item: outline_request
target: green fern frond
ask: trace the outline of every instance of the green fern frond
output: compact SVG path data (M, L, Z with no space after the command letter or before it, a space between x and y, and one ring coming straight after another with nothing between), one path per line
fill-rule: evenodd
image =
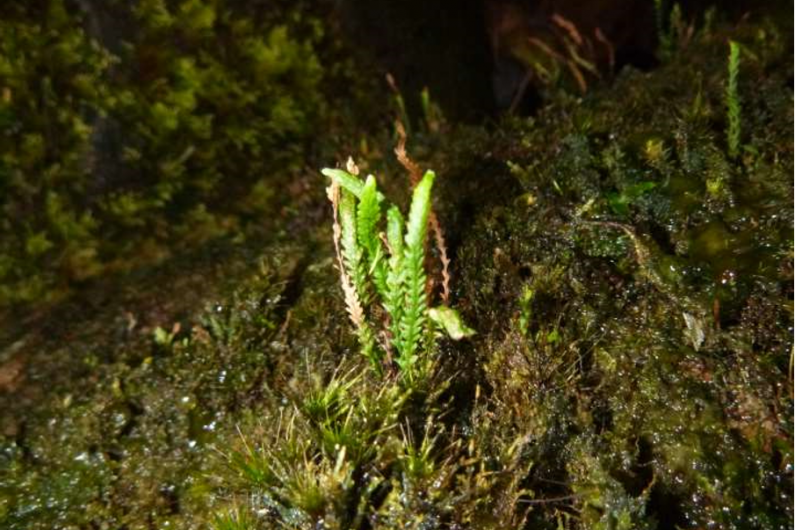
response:
M336 182L345 190L353 194L357 199L361 199L362 193L364 192L365 184L357 177L344 170L329 168L321 169L321 173ZM379 203L381 203L385 198L382 193L376 191L376 196Z
M377 190L375 178L371 174L365 181L357 211L358 244L365 250L368 267L368 272L372 277L379 295L383 297L386 292L386 268L383 258L382 244L378 236L378 224L381 219L381 208Z
M402 335L400 329L404 306L405 293L403 267L404 239L403 231L404 221L402 214L396 206L391 206L387 213L387 239L390 249L390 255L386 283L387 291L383 301L384 308L390 317L390 327L393 343L397 345L402 342Z
M360 198L364 189L364 184L360 179L344 170L338 169L326 168L321 170L321 173L336 182L345 190L353 194L356 198Z
M363 187L362 192L357 210L358 236L359 242L362 247L373 254L375 253L374 249L379 243L376 232L376 227L381 215L380 207L377 197L376 180L371 174L367 179Z
M403 231L404 219L400 211L396 206L391 206L387 213L387 238L390 248L390 253L393 259L389 260L392 263L400 264L402 258L404 246L403 247L404 239ZM395 269L391 265L389 269Z
M353 194L342 188L339 207L339 215L341 230L341 250L345 268L358 298L358 308L353 308L356 304L348 303L351 315L357 326L357 331L364 355L377 365L379 356L375 348L375 335L364 317L363 308L368 306L373 296L368 288L367 273L363 259L363 249L358 245L356 211L356 200ZM346 298L354 293L346 293ZM361 314L352 314L356 312Z
M416 361L416 354L426 319L427 300L426 289L426 277L424 268L425 248L424 250L430 208L431 190L435 177L433 171L427 171L423 178L414 190L407 223L403 264L405 276L405 308L400 324L402 340L398 347L399 353L397 363L404 371L409 370Z
M364 286L366 280L365 269L363 265L363 252L358 243L356 215L356 204L354 196L346 191L342 189L340 201L340 215L341 235L342 255L348 273L360 297L365 294Z

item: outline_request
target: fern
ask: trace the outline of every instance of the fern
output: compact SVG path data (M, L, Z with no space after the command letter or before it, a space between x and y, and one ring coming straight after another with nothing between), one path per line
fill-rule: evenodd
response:
M340 221L342 229L342 253L346 268L352 279L358 293L361 298L366 299L365 278L365 271L362 263L363 253L358 243L356 218L355 214L356 210L356 205L354 197L349 193L343 190L341 194L340 209Z
M339 210L341 233L341 246L342 260L347 274L351 281L354 292L345 293L347 298L357 297L359 300L347 300L349 312L357 330L364 355L377 365L379 359L376 351L374 334L364 316L364 308L371 302L371 293L369 292L366 271L363 261L363 253L358 243L356 215L356 203L354 195L342 189Z
M360 197L360 201L357 209L358 239L359 245L365 250L369 272L372 276L378 293L383 297L386 292L386 270L383 257L382 245L378 237L377 226L381 217L381 209L375 179L371 174L366 180Z
M404 220L402 215L397 207L393 206L387 211L387 239L391 256L389 257L387 280L387 292L383 302L384 307L390 317L390 332L395 344L402 343L402 336L400 330L400 325L403 313L405 293L403 265L403 228Z
M356 177L346 171L338 169L326 168L320 171L324 175L330 178L344 189L352 194L357 198L361 198L364 188L364 183Z
M321 170L322 174L330 178L344 189L354 195L357 199L361 199L363 192L364 194L365 184L360 179L344 170L327 168ZM376 191L376 196L379 203L385 200L385 197L378 191Z
M427 299L425 288L426 278L424 269L425 245L430 207L431 190L435 177L434 172L428 171L414 190L407 225L403 268L405 272L405 309L400 321L401 342L397 345L399 353L398 364L404 370L408 369L416 362L416 352L426 317Z
M729 41L730 49L728 64L728 80L726 90L727 120L727 135L728 153L731 158L735 158L739 155L741 127L741 111L740 100L738 92L738 80L740 61L740 49L739 44L733 41Z
M386 218L386 238L378 231L383 219L382 208L385 198L378 190L375 178L370 176L363 182L354 174L338 169L323 169L323 173L333 181L328 193L335 211L334 224L335 246L340 267L341 281L349 314L355 326L363 354L379 369L385 353L396 351L394 362L410 381L416 372L415 367L422 353L428 354L434 349L435 330L443 331L455 340L470 336L474 332L464 325L455 311L444 306L429 309L425 259L431 209L431 192L436 175L428 170L414 189L407 221L395 205L388 206ZM368 322L366 313L372 316L379 314L371 309L377 296L387 316L381 323L380 344L376 341L376 326Z

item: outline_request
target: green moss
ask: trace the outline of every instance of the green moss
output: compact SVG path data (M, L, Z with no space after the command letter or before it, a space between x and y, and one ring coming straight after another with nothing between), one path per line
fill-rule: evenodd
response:
M45 0L4 8L0 44L0 128L0 174L3 183L0 226L0 304L59 298L76 282L155 261L175 248L175 239L186 249L231 232L258 228L251 221L271 208L273 195L263 189L265 180L277 188L294 174L321 124L331 123L322 84L348 75L341 66L329 74L321 63L338 48L315 17L288 6L251 10L233 1L178 0L141 2L129 8L118 3L99 8L119 20L108 32L117 33L113 56L89 35L80 10L68 9L62 0Z
M541 527L575 519L585 528L681 527L712 522L732 528L783 528L791 518L789 494L779 497L791 482L780 462L791 462L790 451L774 449L778 436L786 437L787 413L771 418L761 411L766 406L783 411L774 388L784 389L791 340L786 330L792 321L785 298L791 215L773 206L791 204L791 147L784 143L761 152L754 149L737 165L721 141L724 94L721 39L708 35L646 79L627 71L610 92L580 102L564 100L548 108L531 122L511 124L519 138L510 148L510 171L522 184L521 196L534 199L484 211L461 252L464 292L475 318L504 323L500 328L507 337L491 334L485 355L485 370L494 399L510 412L499 412L512 420L503 427L509 433L532 433L537 465L525 480L535 499L564 499L536 509L529 518ZM753 105L743 108L750 116L763 112L775 131L791 127L791 115L761 110L779 98L775 84L761 82L770 72L761 62L753 65L761 83L770 87L770 92L756 92ZM695 78L701 111L714 117L688 115ZM755 180L756 164L764 164L767 178Z
M376 377L365 365L343 309L318 174L298 180L285 214L263 220L272 240L256 244L252 255L240 257L232 243L208 248L209 275L195 254L175 255L159 269L144 270L102 294L35 320L38 331L3 330L0 371L9 394L0 394L0 526L11 528L94 527L341 528L611 528L789 528L792 521L792 236L791 51L774 25L754 22L723 30L718 21L654 72L624 71L614 83L578 100L561 94L532 119L508 118L490 130L448 126L441 135L417 134L408 148L421 165L437 168L436 205L455 259L453 301L478 334L465 344L441 340L428 379L408 392L391 377ZM729 157L725 140L725 43L728 36L743 44L743 148L738 158ZM227 15L194 2L149 3L146 21L153 31L186 16L185 43L198 42ZM170 127L199 139L205 125L184 119L200 110L202 61L181 63L179 87L164 114ZM81 235L102 217L83 218L60 192L50 202L50 214L66 219L59 233L31 227L19 249L44 259L62 244L54 234ZM236 231L248 218L219 207L180 203L179 215L213 233L213 217ZM136 217L143 197L179 197L179 188L123 190L114 207L120 217ZM362 161L371 171L390 175L387 134L362 141ZM391 249L405 243L397 209L391 209L386 229ZM171 166L178 183L197 160L198 151ZM264 63L283 73L279 56L261 51ZM42 142L31 136L25 151L39 157ZM398 181L383 183L393 197L407 186ZM225 281L236 284L232 294L216 294Z
M47 392L34 407L26 402L25 432L3 438L0 481L3 528L14 528L87 527L101 523L140 529L150 525L184 527L209 523L217 476L223 466L217 448L228 447L238 436L228 418L235 417L236 404L252 390L266 393L269 379L262 371L279 363L279 349L269 342L278 336L280 319L285 318L277 307L296 265L296 248L270 246L274 260L263 263L257 273L248 275L243 287L203 309L196 307L180 326L136 327L136 323L106 315L102 325L58 350L49 351L64 363L72 378L83 381L78 389L50 374ZM2 418L5 431L15 428L5 413Z

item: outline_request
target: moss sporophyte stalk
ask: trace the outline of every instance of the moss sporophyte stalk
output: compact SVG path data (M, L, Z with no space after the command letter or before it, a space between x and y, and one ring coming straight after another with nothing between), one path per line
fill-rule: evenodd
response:
M359 170L350 159L346 170L326 168L321 172L332 180L327 190L334 211L333 236L346 307L357 334L362 352L379 372L394 363L408 379L424 373L434 349L437 335L441 332L455 340L470 336L475 332L465 325L456 311L446 305L430 308L426 254L433 183L436 177L433 171L426 171L414 188L407 220L396 205L390 204L378 189L375 177L370 174L363 182L358 176Z

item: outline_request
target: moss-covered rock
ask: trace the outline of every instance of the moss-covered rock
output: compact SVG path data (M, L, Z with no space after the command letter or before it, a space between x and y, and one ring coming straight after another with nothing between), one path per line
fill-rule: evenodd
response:
M559 93L533 118L512 117L488 128L435 123L414 124L408 150L439 175L435 207L445 229L453 261L453 300L477 334L467 342L441 342L430 378L412 387L368 369L347 320L334 264L330 222L319 175L306 173L281 190L288 205L264 221L265 238L246 247L230 242L175 256L161 265L96 287L43 314L14 318L0 353L0 521L5 528L196 528L407 528L787 528L792 526L792 148L791 45L776 24L752 19L730 29L719 25L700 32L653 72L627 71L581 98ZM380 188L399 203L410 195L389 153L393 143L386 133L358 138L349 141L362 169L377 174ZM725 102L729 37L740 43L741 150L738 157L728 156ZM188 16L199 33L223 17L200 10ZM48 247L35 239L32 250Z
M531 437L537 465L526 479L536 499L565 497L535 510L531 517L539 524L576 518L583 527L618 528L705 526L783 528L791 523L791 387L788 374L791 357L791 260L792 146L783 141L793 124L787 93L788 55L775 28L762 24L732 35L746 49L741 77L743 109L743 153L737 161L726 155L724 98L728 46L724 34L703 35L677 58L649 75L626 71L605 94L553 104L533 120L515 122L506 168L523 186L513 205L495 207L483 213L459 252L462 292L476 320L502 323L490 336L482 355L497 415L512 419L503 429Z

